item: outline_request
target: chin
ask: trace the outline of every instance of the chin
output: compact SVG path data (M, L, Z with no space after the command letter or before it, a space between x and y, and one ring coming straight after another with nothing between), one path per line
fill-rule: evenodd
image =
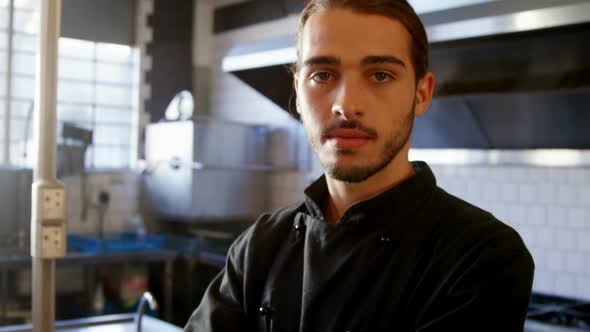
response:
M322 162L323 168L327 175L334 179L349 183L358 183L364 181L379 171L381 165L376 165L366 162L366 160L350 160L350 158L340 158L336 157L332 162ZM349 159L347 160L341 160L343 159Z

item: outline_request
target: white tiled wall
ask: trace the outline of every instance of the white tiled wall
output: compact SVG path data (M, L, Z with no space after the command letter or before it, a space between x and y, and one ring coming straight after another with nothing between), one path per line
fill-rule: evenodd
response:
M104 232L110 232L133 231L132 217L138 212L138 183L137 175L129 172L116 172L92 173L87 176L86 192L82 195L81 179L78 175L62 179L66 186L68 195L67 199L68 219L67 229L69 234L98 234L99 226L99 214L96 196L101 189L108 192L110 196L110 200L104 216ZM87 213L86 218L83 220L82 211L82 200L86 199Z
M515 228L519 232L533 256L536 264L534 291L590 300L590 168L550 168L491 166L433 166L439 185L451 193L460 197L491 212L499 219Z

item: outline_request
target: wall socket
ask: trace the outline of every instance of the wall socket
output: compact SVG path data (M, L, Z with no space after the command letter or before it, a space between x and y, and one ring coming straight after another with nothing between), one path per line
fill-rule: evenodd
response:
M53 220L57 219L61 220L65 219L65 190L61 188L56 188L52 189L42 189L41 218L45 220Z
M65 241L63 231L63 227L59 226L42 226L41 243L41 249L44 254L48 257L60 257L63 250L63 246L65 245Z
M66 241L66 193L64 185L60 182L56 181L42 181L33 182L32 191L31 234L31 254L33 257L46 258L59 258L65 256L67 244Z

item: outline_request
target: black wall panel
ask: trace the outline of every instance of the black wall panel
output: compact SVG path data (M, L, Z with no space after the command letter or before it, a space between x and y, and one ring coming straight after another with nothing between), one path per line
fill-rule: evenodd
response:
M153 15L148 19L148 24L153 30L153 41L147 45L147 53L152 59L152 68L146 75L146 81L151 87L151 98L145 101L145 109L151 116L151 122L157 122L164 117L165 110L169 103L176 94L183 90L192 91L192 53L193 9L193 0L176 0L172 2L165 0L155 0Z
M219 33L255 24L278 19L288 16L290 14L297 14L304 8L305 0L253 0L219 8L214 12L214 32Z

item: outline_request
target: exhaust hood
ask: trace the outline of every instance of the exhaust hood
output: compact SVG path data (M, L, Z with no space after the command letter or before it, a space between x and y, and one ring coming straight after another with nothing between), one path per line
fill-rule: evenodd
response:
M412 144L413 148L436 149L520 150L525 149L590 149L590 50L586 43L590 38L590 1L558 0L509 1L499 0L465 0L457 7L433 11L421 10L417 0L415 6L426 26L431 44L431 68L437 79L435 98L427 113L416 120ZM241 45L230 51L223 60L223 70L235 75L287 111L294 110L294 95L291 76L286 66L295 62L295 36L289 36L253 44Z

